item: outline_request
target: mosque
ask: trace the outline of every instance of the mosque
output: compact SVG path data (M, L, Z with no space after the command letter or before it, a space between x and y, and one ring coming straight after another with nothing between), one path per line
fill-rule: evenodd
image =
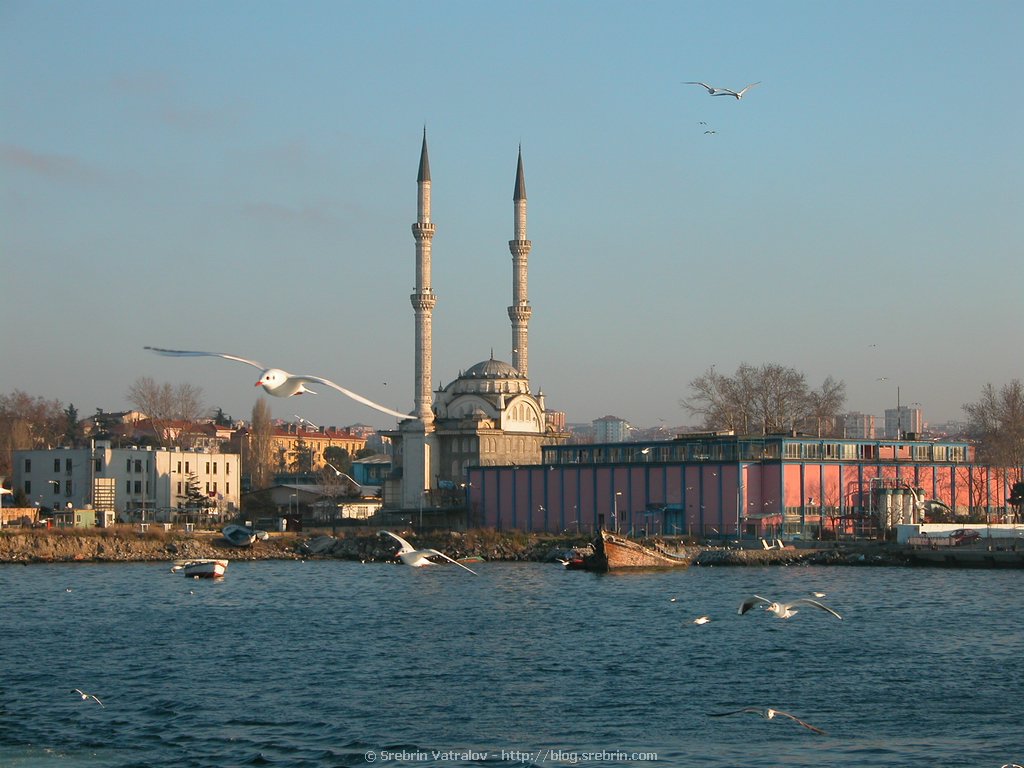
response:
M528 375L528 328L532 310L528 297L528 257L533 244L527 238L527 199L522 154L519 150L513 197L514 220L513 239L508 242L512 258L512 304L507 308L512 328L511 364L493 357L468 367L451 383L432 392L432 313L437 301L431 282L432 240L436 229L431 217L431 180L425 129L417 177L417 218L411 229L415 242L415 288L410 298L414 314L414 409L409 419L402 421L396 430L386 433L394 445L394 471L384 487L385 508L412 510L464 501L469 466L535 465L541 461L541 446L563 444L569 437L551 424L543 393L531 393Z

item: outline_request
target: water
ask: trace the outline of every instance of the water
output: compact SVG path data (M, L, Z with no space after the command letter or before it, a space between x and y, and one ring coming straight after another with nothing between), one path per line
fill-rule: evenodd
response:
M837 567L709 568L601 576L542 564L480 564L478 577L450 567L416 569L384 564L234 561L222 582L190 581L163 564L0 565L0 765L16 768L63 766L369 766L420 766L523 765L722 766L1000 766L1024 762L1024 593L1019 572ZM758 611L739 617L735 608L749 594L788 598L806 595L818 589L845 620L809 608L784 621ZM785 720L766 721L750 714L711 719L707 714L753 705L784 709L827 731L822 737ZM74 687L99 696L104 708L68 692ZM691 621L704 613L714 620L700 627Z

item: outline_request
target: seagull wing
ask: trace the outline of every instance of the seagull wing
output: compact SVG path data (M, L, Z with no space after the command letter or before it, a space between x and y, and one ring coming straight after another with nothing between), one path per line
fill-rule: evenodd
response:
M770 605L772 601L757 595L752 595L743 601L739 607L738 612L741 616L757 605Z
M348 397L369 407L402 420L409 418L409 414L396 411L349 390L323 377L308 375L299 375L289 377L295 380L320 384L330 387L340 392Z
M390 536L398 542L400 546L399 554L415 551L415 549L408 541L394 533L385 530L379 532L379 535L386 535Z
M476 575L476 572L456 560L437 550L433 549L424 550L432 555L436 555Z
M252 366L261 370L266 370L266 366L259 362L228 354L224 353L197 351L172 350L147 346L143 348L164 356L181 357L188 357L207 356L218 357L243 363Z
M746 86L735 95L742 96L745 92L751 88L756 86L762 81L757 81Z
M791 606L799 604L809 605L824 610L833 615L838 619L842 619L841 615L834 610L820 602L807 598L801 598L791 601L787 606Z
M687 81L683 84L696 84L701 86L708 90L709 93L714 94L717 88L709 85L705 83L696 81Z
M706 713L712 717L721 717L744 713L751 713L763 716L764 714L763 710L755 707L743 707L745 708L719 713Z
M776 716L782 716L790 719L802 726L816 733L825 734L825 731L812 725L789 713L779 710L773 710Z

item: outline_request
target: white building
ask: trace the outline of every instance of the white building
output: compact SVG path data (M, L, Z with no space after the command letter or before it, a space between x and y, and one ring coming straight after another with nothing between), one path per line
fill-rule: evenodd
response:
M919 408L901 405L897 409L885 409L885 439L903 439L909 434L919 435L923 430L923 411Z
M628 422L620 418L609 415L593 420L592 425L595 443L627 442L630 437L630 426Z
M141 512L146 518L171 522L172 511L186 506L189 480L214 503L213 512L221 517L232 517L239 507L240 491L240 456L236 454L160 449L148 447L112 448L107 441L97 441L92 448L68 448L14 451L13 488L23 490L29 505L56 508L83 508L91 506L99 511L114 511L120 520L142 519Z

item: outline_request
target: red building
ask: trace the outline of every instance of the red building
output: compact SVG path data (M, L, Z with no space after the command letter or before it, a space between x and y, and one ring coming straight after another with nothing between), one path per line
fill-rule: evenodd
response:
M1022 478L1022 468L994 468L974 464L973 447L963 441L861 440L783 436L737 436L730 434L696 434L659 442L544 446L542 465L526 466L474 467L468 470L468 526L531 531L593 531L601 526L636 535L647 532L667 535L776 537L851 534L871 535L897 522L915 522L925 515L996 522L1005 520L1014 510L1006 504L1012 485Z

